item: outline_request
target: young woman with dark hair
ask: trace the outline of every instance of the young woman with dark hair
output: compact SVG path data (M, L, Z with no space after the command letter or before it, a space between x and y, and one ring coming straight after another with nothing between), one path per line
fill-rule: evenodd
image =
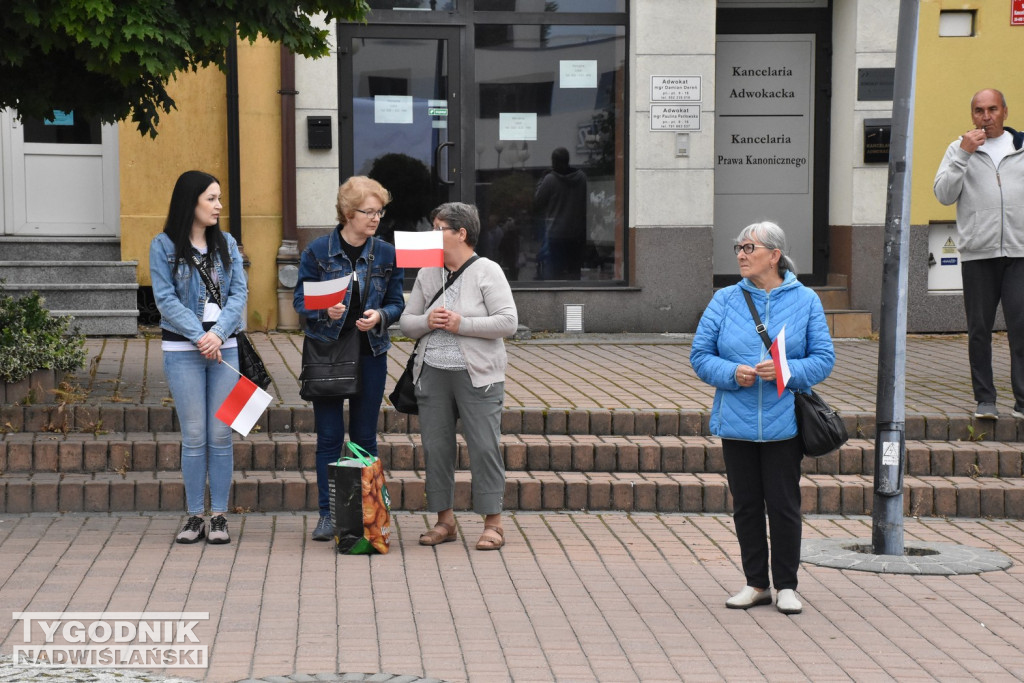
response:
M243 319L247 297L247 285L240 252L234 238L220 230L221 196L220 184L214 176L200 171L187 171L177 178L163 231L151 241L150 268L154 297L161 316L164 371L182 429L181 462L189 519L176 538L177 543L194 543L205 538L209 544L230 543L225 514L233 475L233 447L230 427L214 417L239 377L228 365L238 368L237 344L234 335L245 327ZM207 479L209 484L212 515L207 533L204 518ZM199 269L206 271L216 291L210 291Z

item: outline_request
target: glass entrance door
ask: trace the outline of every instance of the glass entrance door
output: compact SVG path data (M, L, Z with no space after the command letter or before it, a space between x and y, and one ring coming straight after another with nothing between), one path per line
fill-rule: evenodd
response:
M394 196L377 235L392 242L394 231L430 230L429 212L440 203L463 199L460 188L463 169L459 123L461 115L457 86L459 82L458 29L447 27L373 27L340 25L339 30L339 109L341 120L341 180L351 175L367 175L381 182Z

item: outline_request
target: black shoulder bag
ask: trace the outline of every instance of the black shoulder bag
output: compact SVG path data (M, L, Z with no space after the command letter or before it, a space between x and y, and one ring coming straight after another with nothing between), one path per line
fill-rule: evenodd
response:
M358 329L352 328L347 331L342 331L336 340L324 341L307 336L304 337L302 352L302 367L299 378L300 382L300 397L306 400L329 398L339 399L353 397L361 392L360 351L361 342ZM375 245L371 236L368 253L372 262ZM360 292L365 299L368 292ZM363 285L368 288L368 282Z
M795 415L804 454L809 457L818 457L828 454L843 445L849 439L846 427L837 411L812 390L804 392L790 390L794 397ZM745 299L765 347L770 349L772 343L758 314L749 291L742 290Z
M407 362L406 367L388 398L397 411L406 414L419 414L413 378L414 368L414 363L420 340L417 340ZM435 294L425 308L429 309L446 287L451 285L473 261L480 257L474 253L457 271L449 275L447 282Z
M237 331L235 335L238 350L239 362L239 371L246 377L265 391L272 383L272 379L267 371L261 358L246 334L242 331ZM213 281L206 269L202 260L193 251L192 258L207 288L219 307L224 307L220 289Z

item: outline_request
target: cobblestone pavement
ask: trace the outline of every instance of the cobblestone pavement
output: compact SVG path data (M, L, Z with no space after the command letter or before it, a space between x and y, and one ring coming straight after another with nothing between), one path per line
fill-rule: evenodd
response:
M209 669L157 670L157 675L211 681L302 680L345 671L350 680L542 681L815 680L951 680L1016 681L1024 678L1024 523L1004 520L907 518L907 542L950 543L1001 552L1014 562L1007 570L959 576L884 574L802 565L800 590L805 612L787 617L768 605L747 611L725 609L724 600L743 584L731 518L724 515L593 513L517 513L506 518L507 545L499 553L473 550L483 520L461 513L459 541L432 548L418 546L417 536L431 521L424 514L395 514L392 553L368 557L337 556L329 545L308 540L317 517L306 514L249 514L231 519L232 544L176 546L171 539L184 518L164 513L138 514L0 515L0 652L10 654L24 635L10 615L22 611L208 611L211 617L194 630L201 643L210 647ZM872 535L868 517L808 516L804 525L804 539L861 539ZM55 680L144 681L146 674L127 672L117 679L80 671ZM20 680L6 669L0 667L0 680Z
M506 407L710 410L714 390L696 378L688 362L691 334L650 334L646 335L558 335L507 344L510 363L506 380ZM914 335L907 338L905 373L907 414L966 417L975 410L968 366L966 335ZM127 338L90 338L87 342L90 370L78 374L77 381L88 392L90 401L142 405L164 405L170 399L163 373L159 336ZM835 339L837 363L832 375L816 389L841 411L874 412L879 344L871 339ZM301 363L301 335L280 333L250 334L276 382L269 390L280 406L308 406L299 396L297 379ZM1009 385L1009 352L1005 333L995 333L993 365L1000 411L1008 416L1014 404ZM413 342L397 340L388 360L389 386L401 375Z

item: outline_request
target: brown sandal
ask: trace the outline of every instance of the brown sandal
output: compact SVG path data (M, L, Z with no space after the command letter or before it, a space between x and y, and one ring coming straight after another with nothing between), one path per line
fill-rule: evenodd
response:
M505 543L503 528L492 525L486 525L482 534L476 545L476 550L497 550L503 547ZM487 536L490 531L494 535ZM495 534L497 537L495 540Z
M441 522L437 522L433 529L423 534L419 537L419 544L426 546L435 546L442 543L457 541L457 535L456 526Z

